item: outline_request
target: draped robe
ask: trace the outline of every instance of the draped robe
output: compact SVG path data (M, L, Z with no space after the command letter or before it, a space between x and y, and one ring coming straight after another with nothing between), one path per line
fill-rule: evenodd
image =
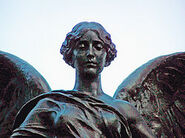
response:
M14 123L14 129L13 133L11 137L21 137L19 136L28 137L74 137L78 138L79 137L94 138L107 137L111 138L121 137L123 138L132 137L127 121L123 115L119 111L119 110L101 100L87 94L81 92L73 91L69 91L57 90L59 91L54 91L40 95L31 100L26 104L22 108L19 112L16 119Z

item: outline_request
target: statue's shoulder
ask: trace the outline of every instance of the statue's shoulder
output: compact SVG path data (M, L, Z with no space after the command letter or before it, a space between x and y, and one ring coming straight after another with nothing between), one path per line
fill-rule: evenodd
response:
M130 120L134 120L138 118L140 115L134 106L130 103L124 100L114 99L114 104L117 108L126 118Z
M49 104L44 104L50 102L51 104L51 100L54 104L56 102L54 102L56 98L60 97L60 95L67 94L68 92L69 91L61 90L54 90L56 91L52 91L41 94L35 97L30 100L25 104L22 107L19 111L16 116L16 118L14 122L13 129L18 128L19 126L24 120L30 112L31 110L37 106L45 106ZM69 92L70 94L70 91Z
M132 106L134 105L132 105L128 102L124 100L116 99L104 93L102 96L98 97L98 98L107 104L113 107L119 111L120 113L125 114L130 111L133 110L137 110Z

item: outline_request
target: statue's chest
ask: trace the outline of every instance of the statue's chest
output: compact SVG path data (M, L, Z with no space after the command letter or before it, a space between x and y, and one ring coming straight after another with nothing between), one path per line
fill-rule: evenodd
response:
M120 131L121 128L120 121L117 116L114 112L104 107L104 105L93 103L75 104L71 104L67 103L69 104L62 104L61 112L60 113L55 120L56 124L56 128L61 132L69 133L74 135L74 137L87 135L88 136L95 136L97 137L106 135L106 133L111 133Z

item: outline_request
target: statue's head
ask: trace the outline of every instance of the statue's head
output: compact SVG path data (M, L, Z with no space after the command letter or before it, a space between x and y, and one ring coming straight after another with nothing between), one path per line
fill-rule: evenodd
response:
M98 35L99 39L103 41L104 45L105 48L107 53L105 66L106 66L110 65L111 61L113 61L117 54L117 51L115 47L114 43L112 43L111 37L109 33L105 30L103 26L98 23L94 22L81 22L74 26L71 32L69 32L66 36L66 38L61 47L60 52L63 56L63 58L67 64L68 64L73 67L74 67L72 60L73 49L75 48L76 44L85 33L90 30L94 32Z

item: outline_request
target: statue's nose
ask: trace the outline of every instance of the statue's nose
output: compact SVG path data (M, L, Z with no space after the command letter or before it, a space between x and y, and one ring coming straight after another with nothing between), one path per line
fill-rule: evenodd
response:
M87 57L90 58L94 58L94 53L92 44L90 44L88 49L87 52Z

